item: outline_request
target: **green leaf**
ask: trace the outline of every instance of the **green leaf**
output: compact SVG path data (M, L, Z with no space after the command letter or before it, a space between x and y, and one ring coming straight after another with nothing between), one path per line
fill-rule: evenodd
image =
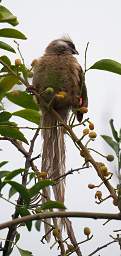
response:
M8 112L4 111L0 113L0 122L5 122L9 120L11 118L12 114Z
M14 193L17 193L16 189L14 187L10 187L8 198L9 199L14 195L16 194Z
M7 176L6 174L5 180L10 180L23 172L25 172L25 169L19 168L21 169L17 169L13 171L11 171L9 172Z
M89 68L89 70L91 69L95 69L107 71L115 73L121 75L121 63L115 61L110 59L103 59L99 61L98 61L93 65Z
M9 58L5 55L4 55L0 57L0 61L1 60L9 66L11 66L11 62Z
M37 110L27 109L22 109L24 110L17 111L13 113L12 114L12 115L20 117L25 119L36 124L39 124L40 122L40 116L41 118L40 112L36 111Z
M9 100L17 105L21 106L21 107L35 110L39 110L38 106L35 102L32 95L29 94L25 91L14 90L13 92L10 92L6 94L6 95Z
M9 162L7 161L4 161L0 162L0 168Z
M18 83L19 79L16 77L12 75L9 75L9 76L1 78L0 79L0 101L5 95L5 93L12 89L13 86Z
M0 48L11 52L16 53L13 47L12 47L6 43L1 41L0 42Z
M23 39L23 40L27 39L25 35L21 32L15 29L7 28L2 28L4 29L0 29L0 37L6 37L10 38Z
M110 118L110 122L109 120L111 128L114 139L118 142L120 141L119 136L118 138L118 134L114 127L113 121L115 120L111 119Z
M115 151L116 155L118 155L119 148L118 143L117 143L109 136L105 135L101 135L101 136L114 151Z
M29 191L30 197L34 197L39 191L40 193L40 190L45 188L46 187L50 186L51 184L51 186L55 184L55 182L51 180L47 179L49 180L44 180L40 181L30 188Z
M48 201L42 204L40 208L39 206L36 210L36 213L39 213L39 210L41 213L41 210L52 209L56 208L57 209L66 209L66 208L62 202L58 201L54 201L48 200Z
M0 179L8 175L6 174L9 174L9 171L0 171Z
M18 209L19 213L21 216L21 217L29 215L31 215L29 211L26 207L22 206L24 207L19 207ZM31 231L32 225L32 221L28 221L25 223L28 230L29 231Z
M17 244L18 240L19 242L20 237L20 233L19 233L16 231L15 241L14 244Z
M20 248L17 246L17 250L18 249L21 256L33 256L32 252L28 251L29 250L24 250Z
M5 22L10 24L14 26L18 25L19 21L18 23L17 17L12 14L7 8L1 5L0 6L0 22Z
M35 223L35 227L37 231L40 231L41 227L41 220L37 220Z
M4 124L0 123L0 134L3 136L9 137L15 139L19 140L27 144L28 144L28 142L24 136L23 133L20 132L18 128L13 126L11 122L8 122L7 125L3 123Z
M10 184L14 189L15 187L15 189L21 196L21 197L25 203L29 204L30 200L30 197L28 191L23 185L18 183L14 181L8 180L4 181L5 184Z

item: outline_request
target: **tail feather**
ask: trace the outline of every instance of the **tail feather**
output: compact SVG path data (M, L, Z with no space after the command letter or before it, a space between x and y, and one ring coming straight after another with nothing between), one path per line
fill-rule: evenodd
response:
M46 171L48 175L48 178L55 179L56 179L65 173L65 152L64 133L64 129L62 126L58 126L58 122L55 117L48 112L44 112L43 114L42 127L43 127L42 132L43 142L42 163L42 168L41 166L42 171ZM53 187L53 191L55 199L64 202L65 182L64 180L63 180L59 182L54 186ZM44 202L50 199L51 197L50 190L51 189L47 188L43 190L43 196L42 201ZM49 225L45 225L45 231L47 234L50 228ZM46 238L47 241L51 240L50 239L50 233ZM46 221L50 224L50 218ZM66 122L67 120L66 116L65 115L64 120L66 117Z

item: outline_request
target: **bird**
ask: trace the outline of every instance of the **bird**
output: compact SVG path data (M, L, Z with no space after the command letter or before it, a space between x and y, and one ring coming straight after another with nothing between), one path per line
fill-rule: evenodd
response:
M55 110L66 124L68 121L70 111L72 111L77 118L78 122L82 122L83 115L80 110L81 107L87 107L88 103L87 90L85 82L83 69L74 56L79 54L73 42L69 36L66 36L61 38L54 40L46 47L44 55L37 60L34 66L33 73L33 79L32 86L36 91L39 107L42 112L42 122L41 120L43 142L42 155L42 159L41 170L47 172L48 177L54 180L61 176L65 174L65 142L64 138L65 134L65 130L63 126L59 125L59 123L55 115L46 108L42 101ZM64 202L65 186L65 182L63 178L62 180L53 187L53 191L55 199ZM44 190L45 197L43 197L43 202L50 198L50 192L49 188Z

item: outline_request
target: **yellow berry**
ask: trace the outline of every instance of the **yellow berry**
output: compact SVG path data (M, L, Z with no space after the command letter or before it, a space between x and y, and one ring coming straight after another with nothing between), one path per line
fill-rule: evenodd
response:
M88 227L84 227L84 234L87 236L89 236L91 232L91 229Z
M38 172L37 175L38 179L41 179L39 178L45 179L47 176L47 172L43 171L42 172Z
M53 230L53 235L55 238L59 238L60 234L60 229L56 228Z
M56 96L56 98L60 99L64 99L64 95L62 95L58 93L59 94L54 95Z
M86 107L82 107L78 110L82 113L87 113L88 112L88 108Z
M93 131L89 133L89 137L92 139L95 139L97 136L96 132Z
M89 122L89 128L90 130L94 130L94 124L91 122Z
M15 59L15 65L18 66L22 64L20 59Z
M67 93L63 91L58 92L55 96L56 96L56 98L60 99L64 99Z
M109 173L107 167L105 165L101 165L103 166L100 166L100 170L102 175L107 177L108 175L109 177Z
M112 155L107 155L106 159L111 162L112 161L114 160L114 156Z
M89 129L87 128L86 127L83 131L83 135L85 135L89 134Z
M93 184L88 184L88 188L91 189L95 188L95 185Z
M101 191L97 191L95 194L95 198L98 198L100 201L102 198L102 192Z
M59 95L63 95L64 97L68 94L64 91L60 91L59 94Z

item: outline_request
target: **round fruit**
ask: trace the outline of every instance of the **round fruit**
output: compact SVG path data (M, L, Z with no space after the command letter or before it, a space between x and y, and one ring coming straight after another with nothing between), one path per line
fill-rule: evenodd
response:
M89 133L89 137L92 139L95 139L97 136L96 132L93 131Z
M114 160L114 156L112 155L107 155L106 159L111 162Z
M89 128L90 130L94 130L94 124L90 122L89 123Z
M55 90L51 87L48 87L46 90L47 93L53 93L54 91Z
M101 191L97 191L95 194L95 198L98 198L100 201L102 198L102 192Z
M47 172L43 171L44 172L38 172L37 174L38 178L40 178L45 179L47 176Z
M108 175L109 177L109 173L107 168L104 164L103 166L100 166L100 170L102 175L107 177Z
M15 65L18 66L22 64L20 59L15 59Z
M86 127L83 131L83 135L85 135L89 134L89 129L87 128Z
M95 185L93 184L88 184L88 188L91 189L95 188Z
M84 234L87 236L89 236L91 232L91 229L89 227L85 227L84 230Z

